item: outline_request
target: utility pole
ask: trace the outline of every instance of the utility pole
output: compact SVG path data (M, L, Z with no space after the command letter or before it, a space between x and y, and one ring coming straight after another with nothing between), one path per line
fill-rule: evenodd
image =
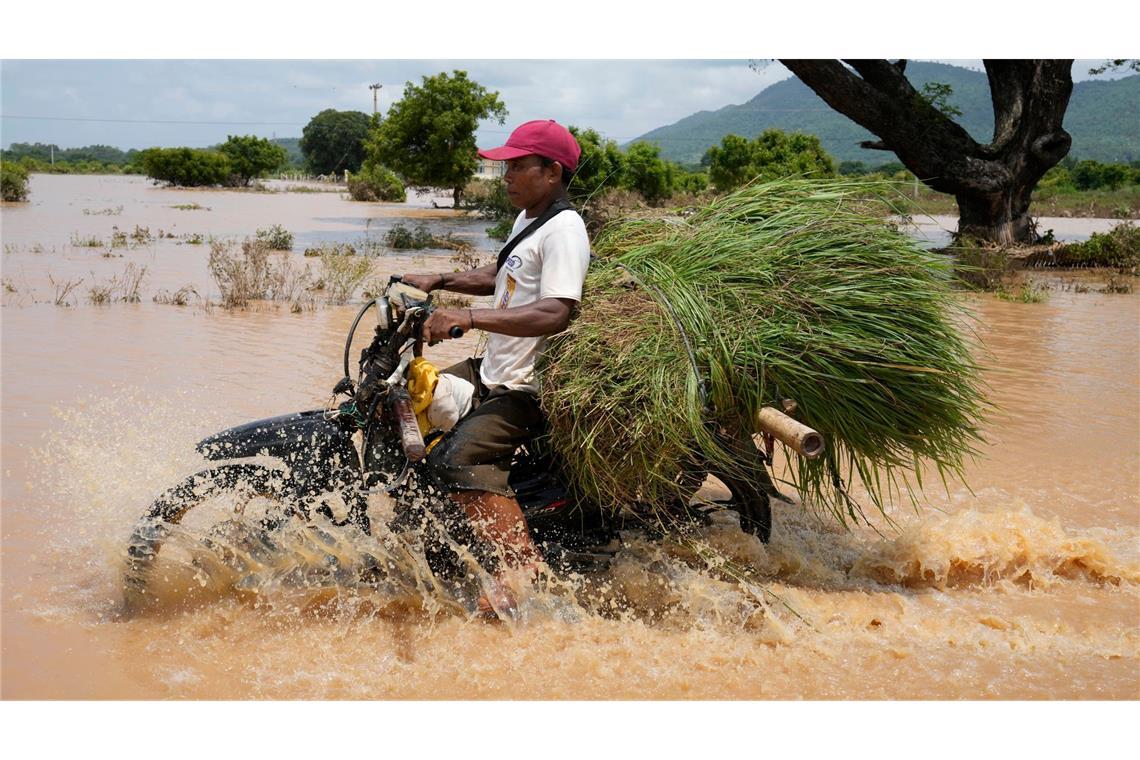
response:
M376 83L369 86L373 93L373 98L374 102L373 113L374 117L378 111L378 91L382 88L382 84Z

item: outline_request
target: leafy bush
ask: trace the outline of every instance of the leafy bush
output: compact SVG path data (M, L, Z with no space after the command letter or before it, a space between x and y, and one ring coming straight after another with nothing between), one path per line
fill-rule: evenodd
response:
M1029 282L1022 282L1016 290L1010 290L1003 286L998 288L995 292L995 296L1000 300L1008 302L1027 303L1042 303L1048 299L1048 289L1040 285Z
M480 218L495 221L494 225L486 229L486 233L494 239L505 240L511 230L519 212L511 203L507 194L505 182L501 179L492 180L473 180L469 182L464 192L465 207L474 211Z
M281 225L277 224L265 229L258 229L255 236L256 240L264 245L271 250L281 250L286 251L292 249L294 238L293 234L284 229Z
M712 184L720 191L731 190L756 179L767 180L793 176L828 177L835 176L834 162L822 147L818 136L797 133L787 134L777 129L768 129L752 141L736 135L727 135L719 146L712 146L705 155Z
M355 247L351 244L347 243L334 243L324 242L315 247L306 248L303 253L303 257L322 257L326 255L353 256L357 254Z
M513 228L513 220L509 219L504 219L489 227L485 231L489 238L501 241L506 241Z
M645 142L639 142L630 146L625 155L625 164L622 181L624 187L637 191L649 202L659 202L669 197L674 189L675 165L661 158L659 146Z
M575 137L581 149L578 166L568 189L570 200L577 204L586 202L593 198L606 188L618 187L622 181L626 163L625 157L614 140L603 139L594 129L581 129L572 126L568 129Z
M410 249L438 248L456 250L463 250L472 247L467 242L453 238L450 233L442 237L435 236L430 231L425 223L419 223L413 231L401 224L395 224L385 235L385 243L391 248L399 250Z
M227 156L217 151L184 148L151 148L142 152L141 161L145 174L156 181L166 182L171 185L188 187L218 185L226 184L234 172Z
M225 143L217 149L229 160L230 167L237 181L244 185L248 185L251 179L279 169L288 162L288 154L283 147L273 144L269 140L251 135L241 136L230 135Z
M7 161L1 161L0 166L0 196L4 201L13 202L26 201L29 195L28 180L28 172L23 166Z
M1128 269L1135 273L1140 265L1140 230L1129 221L1116 226L1107 233L1094 233L1087 241L1066 245L1055 254L1056 264L1063 266L1090 266L1113 267Z
M390 202L404 202L406 198L406 188L395 173L381 165L368 161L364 165L359 173L350 175L348 181L348 190L353 200L371 202L383 201Z

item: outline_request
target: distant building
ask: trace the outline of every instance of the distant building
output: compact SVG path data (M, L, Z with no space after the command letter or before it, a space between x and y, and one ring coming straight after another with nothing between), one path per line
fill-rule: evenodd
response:
M504 176L506 169L504 161L498 161L481 158L477 158L477 165L475 177L479 179L497 179Z

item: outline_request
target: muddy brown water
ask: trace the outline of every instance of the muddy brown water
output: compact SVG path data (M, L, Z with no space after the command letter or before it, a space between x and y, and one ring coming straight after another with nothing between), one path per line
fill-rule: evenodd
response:
M704 531L705 545L753 570L750 583L730 581L679 547L631 538L608 576L549 586L524 601L522 621L497 626L475 622L463 609L406 584L379 589L287 583L279 573L245 589L224 573L171 565L161 586L162 607L143 619L119 617L121 555L133 522L160 490L201 467L193 442L228 425L323 405L339 373L343 336L359 305L325 306L298 314L270 304L239 312L152 303L154 292L192 285L202 297L217 297L205 267L206 250L175 237L123 249L72 247L72 236L110 236L112 226L238 237L279 222L300 241L355 241L412 217L490 248L482 226L413 198L414 207L351 203L336 193L250 193L162 190L138 178L35 176L31 204L3 208L2 409L3 698L530 698L534 699L909 698L1136 699L1140 690L1140 295L1056 292L1042 304L1005 303L988 297L968 297L986 348L986 375L997 410L986 427L987 443L962 482L929 488L917 514L906 501L890 510L901 527L844 531L816 519L802 506L777 506L772 542L764 547L727 518ZM91 306L78 285L71 306L55 306L55 282L112 278L129 262L148 267L141 302ZM448 267L446 253L429 252L416 257L383 255L374 260L376 274ZM428 351L443 365L475 350L472 336ZM300 532L282 563L314 562ZM361 537L340 533L337 550L375 549ZM379 499L369 506L380 517L387 507ZM209 209L175 210L192 202Z

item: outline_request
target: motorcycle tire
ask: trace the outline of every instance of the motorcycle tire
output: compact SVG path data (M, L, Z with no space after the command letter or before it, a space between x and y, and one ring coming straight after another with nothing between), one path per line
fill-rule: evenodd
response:
M251 497L259 496L287 505L290 500L281 471L260 465L246 464L226 464L196 473L161 494L136 525L129 539L123 579L124 605L127 614L137 613L146 607L150 575L161 548L169 534L168 526L180 524L187 514L197 506L225 492L248 493Z

